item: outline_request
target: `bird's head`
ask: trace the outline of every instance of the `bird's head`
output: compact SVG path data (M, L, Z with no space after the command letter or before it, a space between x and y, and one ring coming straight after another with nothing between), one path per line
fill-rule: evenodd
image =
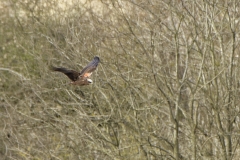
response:
M88 84L92 84L93 82L91 79L87 79Z

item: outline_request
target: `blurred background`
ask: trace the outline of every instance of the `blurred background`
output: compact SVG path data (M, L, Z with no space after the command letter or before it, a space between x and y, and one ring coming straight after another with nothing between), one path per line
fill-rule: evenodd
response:
M240 112L239 71L239 35L240 1L222 1L146 0L0 0L0 155L0 159L69 159L73 160L88 159L213 159L235 160L240 159L240 133L239 118ZM93 81L92 85L82 87L69 85L70 80L63 74L50 71L51 66L63 67L81 71L96 55L100 57L101 62L92 76Z

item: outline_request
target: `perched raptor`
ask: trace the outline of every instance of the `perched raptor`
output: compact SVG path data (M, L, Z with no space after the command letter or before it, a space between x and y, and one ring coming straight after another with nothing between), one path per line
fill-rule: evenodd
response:
M80 85L80 86L92 84L90 83L94 82L90 79L89 78L94 70L96 70L97 66L100 61L99 57L95 56L93 60L83 69L80 73L76 71L67 69L66 68L62 68L52 67L52 70L55 71L61 72L65 74L67 76L72 80L71 84L76 85Z

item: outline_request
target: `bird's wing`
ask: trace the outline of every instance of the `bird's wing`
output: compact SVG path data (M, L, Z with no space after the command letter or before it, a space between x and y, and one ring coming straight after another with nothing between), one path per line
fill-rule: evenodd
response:
M81 77L83 78L90 77L90 76L94 70L96 70L97 67L99 62L100 62L99 56L98 58L97 56L95 57L94 58L80 73Z
M62 68L52 67L52 70L55 71L61 72L65 74L67 77L68 75L68 79L69 78L73 81L77 81L79 78L80 73L76 71L67 69L66 68Z

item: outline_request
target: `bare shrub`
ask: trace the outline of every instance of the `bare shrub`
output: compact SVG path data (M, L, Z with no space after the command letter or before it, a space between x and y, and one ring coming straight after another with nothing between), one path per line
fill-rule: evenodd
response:
M154 0L148 1L82 1L78 0L66 1L30 1L1 1L1 17L0 56L0 83L1 129L0 154L2 159L133 159L239 159L239 95L239 46L239 2L175 1ZM69 85L69 80L64 75L51 72L48 68L52 65L70 68L80 71L96 54L100 57L101 63L93 75L94 84L90 86L78 87Z

